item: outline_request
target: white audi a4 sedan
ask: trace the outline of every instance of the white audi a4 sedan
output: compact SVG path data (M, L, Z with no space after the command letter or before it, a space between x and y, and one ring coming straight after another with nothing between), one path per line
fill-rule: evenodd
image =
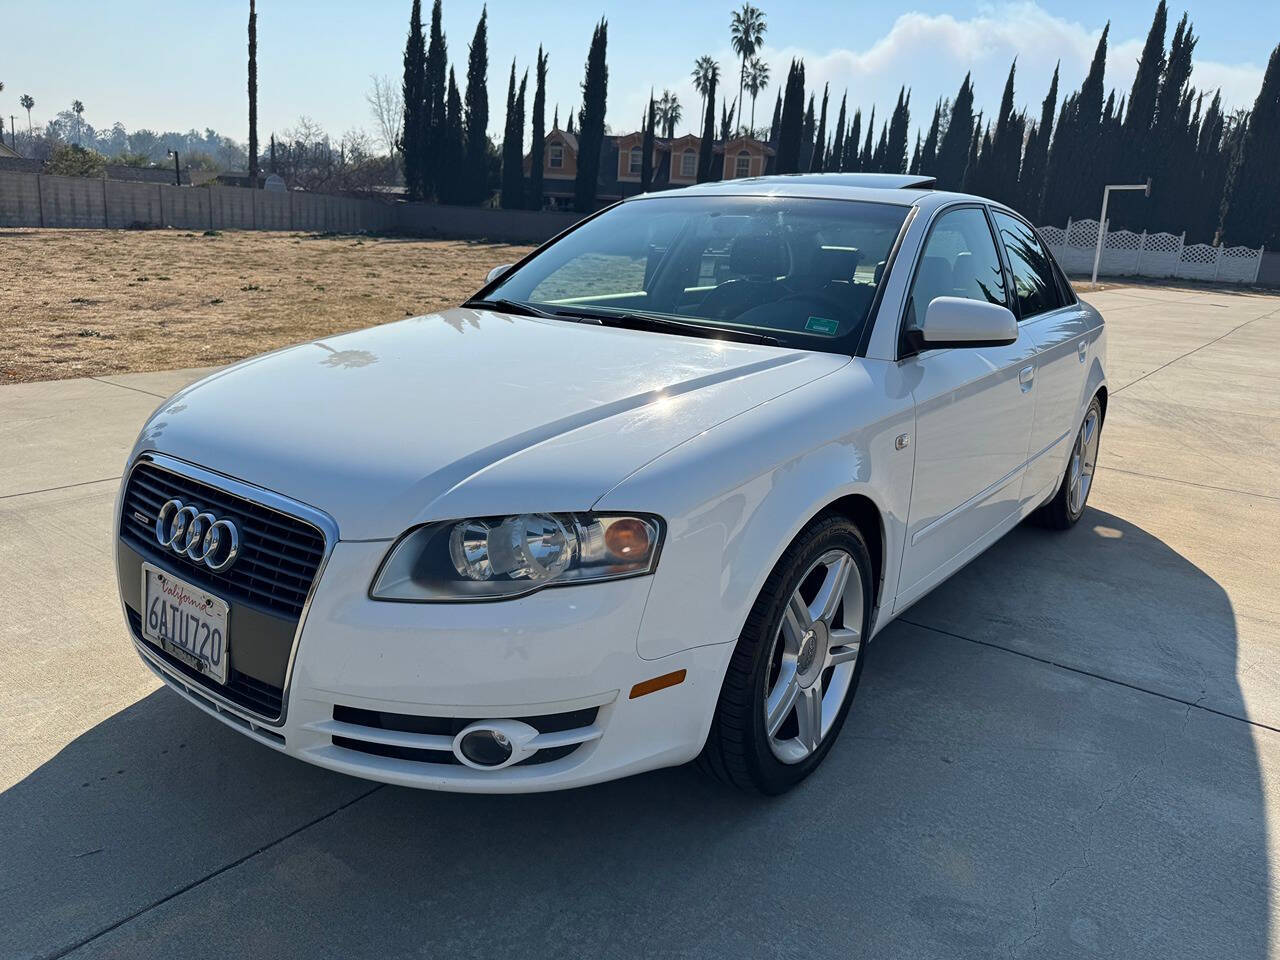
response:
M477 297L460 307L276 351L227 368L182 391L156 411L132 450L116 511L117 576L128 627L142 661L190 702L266 746L330 769L389 783L454 791L523 792L578 786L693 760L731 785L775 795L806 778L831 750L855 698L867 644L895 617L1029 515L1058 530L1079 520L1089 494L1107 398L1102 317L1077 297L1033 228L1015 212L982 198L934 191L927 177L803 175L735 180L629 199L590 217L513 266L495 268Z

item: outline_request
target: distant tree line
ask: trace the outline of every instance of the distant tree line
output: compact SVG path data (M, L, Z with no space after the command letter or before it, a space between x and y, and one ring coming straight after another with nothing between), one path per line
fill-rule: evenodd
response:
M1114 196L1108 220L1133 230L1186 232L1188 241L1213 241L1280 248L1280 45L1272 52L1254 110L1225 113L1218 90L1210 94L1191 87L1192 55L1198 39L1185 13L1166 48L1167 6L1159 0L1128 97L1104 90L1104 71L1110 24L1104 29L1082 86L1059 101L1058 68L1037 116L1014 107L1015 62L1011 67L995 117L974 113L974 85L967 74L953 99L937 101L927 130L908 152L910 90L901 89L893 112L876 133L874 107L865 123L860 108L849 119L844 96L832 136L826 136L827 90L815 125L815 92L805 95L804 62L793 59L784 90L779 91L769 138L776 150L775 172L860 171L927 174L936 177L939 188L976 193L1011 205L1040 224L1065 224L1068 218L1096 217L1105 183L1153 181L1152 197Z

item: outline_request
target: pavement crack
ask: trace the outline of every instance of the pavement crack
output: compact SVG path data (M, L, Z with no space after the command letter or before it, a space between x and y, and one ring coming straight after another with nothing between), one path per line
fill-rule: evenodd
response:
M970 637L903 617L897 617L902 622L944 636L1007 653L1049 666L1146 694L1219 716L1273 732L1280 733L1279 727L1203 704L1207 697L1202 695L1193 701L1072 665L989 641Z
M102 937L200 886L238 867L295 836L325 821L382 789L386 785L380 783L366 791L248 853L161 897L151 903L57 951L43 956L40 960L59 960Z

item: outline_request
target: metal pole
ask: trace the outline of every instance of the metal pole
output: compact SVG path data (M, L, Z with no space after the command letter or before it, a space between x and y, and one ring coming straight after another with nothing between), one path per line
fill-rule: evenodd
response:
M1149 198L1153 181L1149 177L1144 184L1114 184L1105 186L1101 214L1098 226L1098 231L1092 275L1091 284L1096 286L1098 272L1107 222L1107 212L1109 200L1109 195L1112 190L1143 190Z
M181 186L179 156L179 152L175 150L173 153L175 168L175 185Z
M1109 185L1104 188L1104 195L1100 218L1098 225L1097 236L1091 281L1091 285L1096 286L1099 267L1103 244L1109 198L1112 187Z

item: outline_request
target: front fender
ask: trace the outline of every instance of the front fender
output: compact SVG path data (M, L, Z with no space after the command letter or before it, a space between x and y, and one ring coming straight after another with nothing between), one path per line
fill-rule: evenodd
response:
M596 503L597 509L645 509L661 514L668 522L667 535L637 641L639 656L655 660L689 648L735 641L761 587L783 551L810 519L838 498L857 493L869 497L881 512L884 532L884 581L888 593L896 583L910 494L914 450L894 447L897 436L911 433L914 414L910 394L893 363L857 361L835 373L739 415L673 449L618 485Z

